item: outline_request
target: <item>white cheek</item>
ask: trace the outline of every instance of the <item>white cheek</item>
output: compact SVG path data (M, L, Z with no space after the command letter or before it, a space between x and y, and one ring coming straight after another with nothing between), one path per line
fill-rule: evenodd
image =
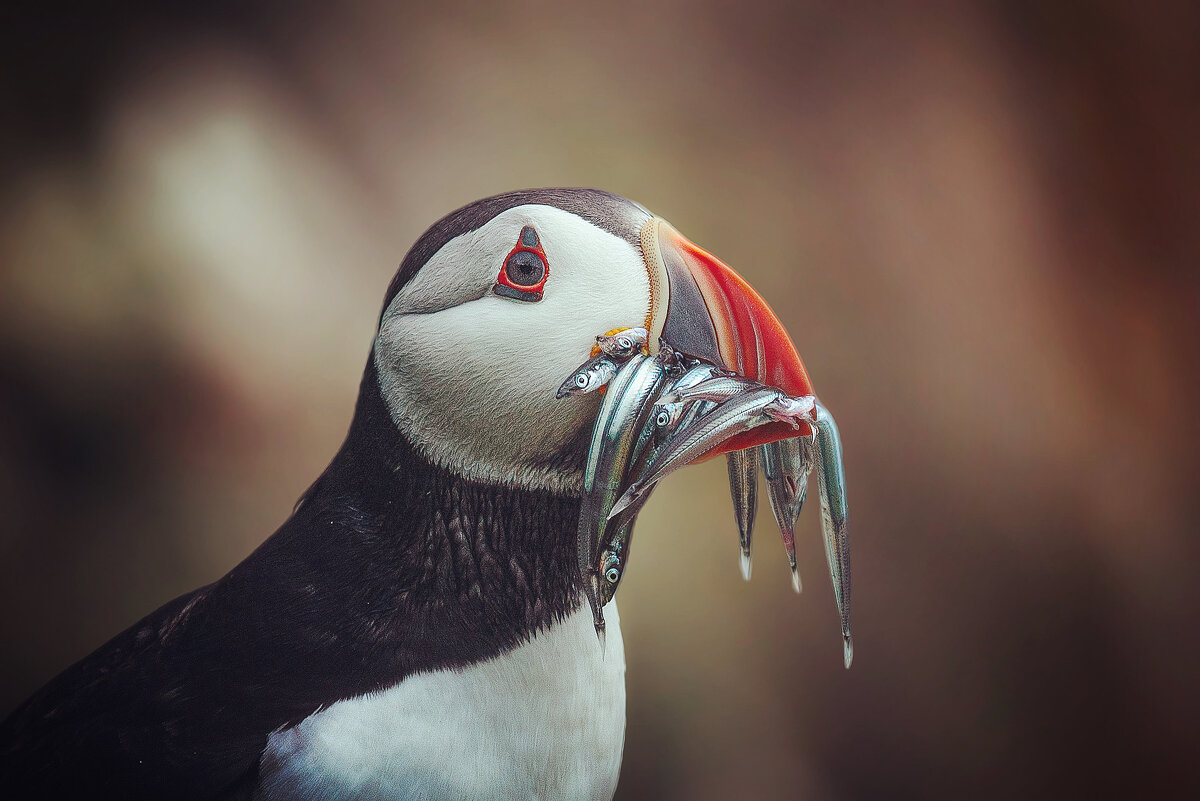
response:
M555 452L586 420L589 405L554 399L556 390L571 368L558 370L561 360L544 358L545 352L561 352L562 342L540 343L536 337L512 331L511 316L499 305L520 302L485 298L431 315L404 316L389 325L377 351L378 370L395 420L410 438L438 462L464 473L488 479L536 461L538 456Z

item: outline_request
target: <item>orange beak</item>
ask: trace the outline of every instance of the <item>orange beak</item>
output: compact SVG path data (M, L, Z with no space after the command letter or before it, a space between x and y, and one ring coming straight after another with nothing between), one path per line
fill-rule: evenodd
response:
M814 395L811 382L797 350L777 316L757 292L739 274L711 254L689 241L663 220L652 217L642 230L643 251L650 269L653 299L649 329L651 349L656 349L660 335L676 349L692 357L699 358L795 396ZM786 423L773 422L737 435L707 454L706 458L779 440L811 433L808 425L801 421L799 431Z

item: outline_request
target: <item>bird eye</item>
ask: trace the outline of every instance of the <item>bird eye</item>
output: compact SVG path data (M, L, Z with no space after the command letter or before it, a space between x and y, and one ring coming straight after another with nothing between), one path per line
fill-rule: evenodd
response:
M525 226L522 230L515 246L509 253L500 271L493 289L494 294L519 300L532 302L541 300L544 286L549 270L544 251L541 246L539 237L533 227Z

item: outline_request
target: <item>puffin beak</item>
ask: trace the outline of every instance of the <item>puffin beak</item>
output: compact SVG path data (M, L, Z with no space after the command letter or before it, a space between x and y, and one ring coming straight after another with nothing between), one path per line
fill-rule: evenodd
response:
M738 273L711 254L686 239L667 222L657 217L650 219L641 231L642 248L651 274L652 303L649 344L655 351L660 335L677 350L796 396L814 395L811 382L797 350L777 316L757 292ZM807 424L801 421L799 431L786 423L772 422L732 437L706 457L812 433Z

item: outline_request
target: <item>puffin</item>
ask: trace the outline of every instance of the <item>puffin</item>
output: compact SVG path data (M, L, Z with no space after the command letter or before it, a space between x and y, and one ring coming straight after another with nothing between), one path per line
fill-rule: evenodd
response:
M625 660L615 600L606 605L607 643L598 642L578 571L575 546L584 465L599 394L555 398L562 380L587 358L598 334L639 325L684 353L799 395L812 393L798 353L769 306L737 273L636 202L598 189L525 189L479 200L444 216L417 239L389 283L345 442L276 532L222 578L165 604L50 681L0 723L0 787L9 798L236 799L611 799L617 786L625 732ZM764 425L726 449L795 434Z

